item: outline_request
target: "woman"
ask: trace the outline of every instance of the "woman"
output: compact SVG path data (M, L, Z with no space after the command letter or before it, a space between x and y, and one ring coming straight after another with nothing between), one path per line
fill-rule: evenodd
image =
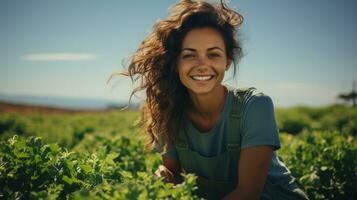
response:
M154 172L158 176L164 176L168 182L179 183L181 179L181 173L195 173L198 177L198 189L197 194L208 199L308 199L303 191L298 187L286 166L279 160L275 151L280 148L278 133L274 117L274 108L270 97L252 88L245 90L232 88L222 83L226 71L231 67L236 73L236 62L242 58L242 50L239 41L236 37L237 30L243 21L243 16L230 9L222 2L217 6L201 1L195 2L188 0L184 0L177 3L172 9L169 17L156 23L153 30L141 44L139 48L133 56L127 72L123 74L141 82L140 86L131 93L146 90L146 98L145 103L141 110L141 120L144 133L151 137L147 147L162 153L163 164Z

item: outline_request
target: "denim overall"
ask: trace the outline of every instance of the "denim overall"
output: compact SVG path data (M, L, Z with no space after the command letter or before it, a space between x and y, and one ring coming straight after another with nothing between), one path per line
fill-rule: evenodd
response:
M226 149L223 153L215 156L209 157L204 156L195 151L191 150L188 144L187 132L181 127L178 136L174 139L174 143L180 163L184 173L194 173L197 177L197 183L198 189L195 194L206 199L221 199L235 189L238 183L237 181L238 165L241 143L240 127L241 111L242 106L245 99L250 96L255 88L235 89L228 87L229 92L234 92L234 100L233 107L230 113L228 124L227 124L229 128ZM299 190L293 179L287 182L277 181L279 183L267 181L264 188L266 194L260 198L265 199L307 199L307 198L302 191L296 191Z

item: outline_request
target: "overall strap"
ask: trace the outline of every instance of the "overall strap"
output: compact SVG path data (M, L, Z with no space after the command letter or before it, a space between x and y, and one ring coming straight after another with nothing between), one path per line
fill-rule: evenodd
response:
M237 162L238 164L241 145L241 135L240 131L241 115L241 110L245 99L251 95L256 88L252 87L248 87L250 88L245 88L235 89L232 91L234 95L233 106L229 116L228 138L227 146L226 147L227 151L230 155L231 158L235 160L236 164Z

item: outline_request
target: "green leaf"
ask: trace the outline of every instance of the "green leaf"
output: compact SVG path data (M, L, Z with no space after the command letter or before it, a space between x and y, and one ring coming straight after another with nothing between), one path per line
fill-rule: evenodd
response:
M17 153L16 156L18 158L28 158L31 156L29 154L24 152L19 152L21 153Z
M325 171L329 168L327 166L323 166L319 169L321 169L321 171Z
M73 179L65 175L62 177L62 180L66 183L70 185L72 185L74 181Z
M53 152L54 154L59 152L59 146L56 144L49 144L49 146L51 150L52 154Z
M68 169L71 175L73 176L77 173L76 172L72 163L70 162L72 161L66 160L65 162L66 166Z
M81 164L80 167L84 172L86 174L93 173L93 171L92 167L86 164Z
M132 179L133 177L132 173L128 171L122 171L120 172L119 172L121 176L122 176L127 179Z

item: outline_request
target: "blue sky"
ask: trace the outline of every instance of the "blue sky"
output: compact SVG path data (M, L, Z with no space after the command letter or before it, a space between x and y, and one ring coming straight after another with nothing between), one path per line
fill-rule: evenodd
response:
M168 15L168 7L176 2L172 0L130 1L109 0L105 1L93 0L60 1L30 0L1 0L0 5L0 94L28 94L33 95L104 99L119 101L127 101L132 87L129 79L116 77L107 86L106 81L113 72L122 70L125 63L151 29L154 23ZM321 106L336 102L336 95L340 92L347 92L351 90L353 80L357 80L357 28L356 24L357 14L357 2L352 0L269 0L265 1L249 0L233 0L228 4L244 16L245 20L240 30L240 37L245 55L239 63L239 69L235 80L230 79L232 74L226 74L227 83L240 87L253 86L270 96L277 107L300 105ZM144 96L139 96L135 101L141 100Z

